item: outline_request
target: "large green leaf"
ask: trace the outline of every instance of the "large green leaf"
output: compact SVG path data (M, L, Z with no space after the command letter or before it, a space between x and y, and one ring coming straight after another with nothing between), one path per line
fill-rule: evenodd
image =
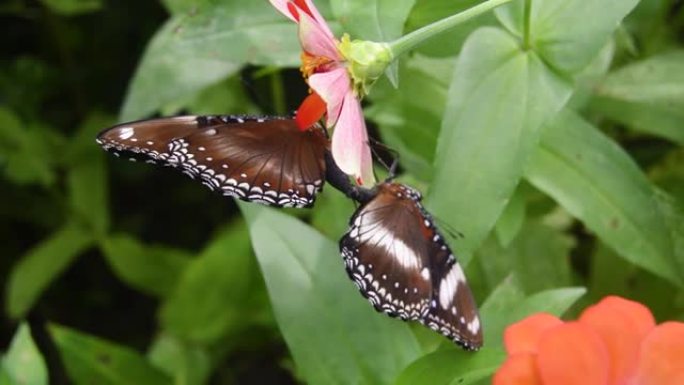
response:
M405 22L416 0L331 0L332 11L341 24L345 32L349 33L353 39L369 40L382 42L392 40L401 36Z
M295 24L276 11L267 1L227 1L208 7L198 7L195 12L172 17L155 35L149 45L130 85L121 115L122 120L131 120L151 113L168 103L187 97L239 70L244 64L288 66L298 66L300 49L297 38Z
M78 332L62 326L50 325L50 331L71 379L76 385L129 385L133 384L156 385L172 385L170 378L155 368L139 353L131 349L117 345L96 337Z
M523 40L523 44L531 48L549 65L563 72L576 73L588 65L604 45L623 18L635 7L639 0L544 0L540 1L518 0L495 10L496 16L509 30ZM528 4L531 8L525 9Z
M684 146L684 51L677 50L632 63L608 75L605 80L595 87L595 95L590 107L595 111L603 114L613 120L625 124L632 129L664 137Z
M32 307L34 303L50 283L60 275L62 271L68 267L76 257L93 243L93 236L76 224L68 223L62 229L58 230L48 238L35 246L32 250L28 251L14 266L10 274L6 288L7 292L6 305L9 316L13 318L20 318Z
M251 284L254 279L252 272L254 268L253 256L250 249L248 234L245 226L234 226L222 231L209 245L198 258L194 259L183 273L175 289L163 305L161 312L162 325L177 336L196 342L206 344L215 341L232 329L238 329L242 325L246 324L249 317Z
M447 91L452 74L455 61L453 58L441 59L428 58L421 55L415 55L402 61L399 71L402 80L398 88L390 86L388 82L380 82L374 87L370 97L373 103L366 111L366 116L378 124L384 144L401 153L401 164L405 169L423 180L430 180L433 172L432 167L441 118L444 112Z
M507 246L514 239L521 229L525 221L525 201L526 197L525 190L519 186L511 197L500 217L496 224L495 230L498 239L502 246Z
M28 324L22 323L17 330L7 353L0 362L0 371L5 371L8 383L11 385L48 385L48 372L44 360L32 339ZM3 384L2 380L2 376L0 373L0 384Z
M414 362L403 371L394 384L399 385L447 385L452 383L460 385L467 385L475 383L490 375L498 368L505 358L505 352L499 348L486 348L476 353L463 351L456 348L448 348L439 350L429 354Z
M462 50L458 60L448 98L440 133L435 161L435 175L428 199L429 207L454 228L466 235L455 243L466 264L471 253L484 239L507 204L521 176L526 160L538 142L541 125L561 108L568 98L571 90L567 82L550 71L533 51L521 51L518 42L504 31L491 28L481 28L470 36Z
M549 124L538 149L526 172L527 179L538 188L551 196L573 215L581 220L603 240L623 257L636 264L679 285L683 284L681 272L675 267L670 234L655 200L652 186L634 161L614 142L572 112L565 111Z
M188 253L181 250L168 247L145 245L129 235L119 234L107 237L101 244L104 256L116 275L124 282L146 293L161 297L169 295L175 288L181 274L190 261L190 257Z
M264 276L279 327L289 347L299 371L309 384L386 384L391 382L402 368L419 355L419 348L407 325L376 312L358 292L346 275L337 245L294 218L277 211L248 204L239 204L249 224L251 240Z

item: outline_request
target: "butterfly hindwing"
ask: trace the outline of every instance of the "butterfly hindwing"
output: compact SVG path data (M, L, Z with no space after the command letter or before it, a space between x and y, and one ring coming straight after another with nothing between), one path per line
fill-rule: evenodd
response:
M224 116L181 116L183 117L155 119L122 124L106 130L98 136L98 141L104 149L132 160L142 159L146 161L174 167L193 178L201 180L206 186L227 196L278 207L310 207L323 184L325 176L325 166L324 155L327 150L328 141L324 133L317 127L304 131L298 129L293 119L274 117Z

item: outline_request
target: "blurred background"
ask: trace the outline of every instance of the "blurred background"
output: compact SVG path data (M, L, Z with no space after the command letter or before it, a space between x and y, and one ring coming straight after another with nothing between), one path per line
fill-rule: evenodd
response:
M56 383L69 383L50 334L53 328L61 349L104 349L117 354L97 356L121 370L135 367L139 355L144 357L162 372L178 375L178 365L185 365L178 384L298 384L298 374L277 325L247 231L235 203L173 171L118 160L101 151L93 139L100 130L123 120L183 113L252 113L283 114L295 109L308 92L296 67L299 52L295 41L275 45L267 58L226 60L218 42L205 42L157 57L170 33L188 27L213 28L214 17L228 23L246 16L285 22L270 7L256 2L225 1L228 6L211 11L217 1L49 0L5 0L0 6L0 192L0 291L0 352L7 351L21 321L25 319ZM630 15L579 82L571 103L631 155L653 183L680 206L684 201L684 2L676 0L643 0ZM684 319L684 292L670 281L627 260L530 183L522 182L504 218L468 267L469 280L480 302L513 270L527 293L569 285L588 287L588 293L576 306L576 310L612 292L645 302L659 319ZM428 44L400 66L402 88L398 94L385 79L378 83L366 103L371 134L401 152L404 178L423 190L429 186L433 156L443 105L418 97L426 92L444 98L459 44L446 45L440 40ZM354 205L328 187L313 210L290 211L335 241L343 233ZM405 32L477 3L417 1L405 24ZM476 27L494 22L490 15L449 34L450 41L460 42ZM164 83L173 81L180 72L197 82L173 84L181 91L170 96ZM191 60L194 50L217 50L215 62ZM658 100L645 102L637 95L661 85ZM325 14L331 13L326 1L316 2ZM549 264L537 264L540 255L553 259Z

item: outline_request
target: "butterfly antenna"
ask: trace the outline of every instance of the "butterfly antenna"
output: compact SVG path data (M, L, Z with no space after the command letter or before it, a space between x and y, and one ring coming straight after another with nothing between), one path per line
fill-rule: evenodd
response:
M368 145L376 159L388 170L388 177L386 178L386 182L393 180L396 176L396 171L398 167L399 163L399 153L392 148L372 138L369 138ZM385 162L377 151L376 147L382 148L384 150L388 152L392 155L392 162L390 166Z
M441 219L438 217L434 217L435 222L438 224L439 228L443 230L448 235L452 238L455 239L461 239L465 237L463 233L455 229L445 221Z

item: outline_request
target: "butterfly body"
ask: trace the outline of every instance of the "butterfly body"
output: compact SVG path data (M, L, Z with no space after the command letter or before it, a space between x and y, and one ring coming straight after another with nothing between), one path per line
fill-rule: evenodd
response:
M314 202L324 183L326 171L325 153L329 151L329 141L323 129L317 125L307 130L300 130L292 118L224 115L210 116L186 116L145 120L121 124L110 128L98 135L97 142L106 150L120 157L148 162L176 168L192 178L201 180L207 187L224 195L277 207L310 207Z
M350 228L340 241L340 248L347 272L361 292L378 311L406 320L418 321L435 330L467 349L474 350L482 345L482 332L477 308L461 267L435 225L430 215L422 206L420 193L406 185L386 182L378 185L369 193L365 193L366 199L350 219Z

